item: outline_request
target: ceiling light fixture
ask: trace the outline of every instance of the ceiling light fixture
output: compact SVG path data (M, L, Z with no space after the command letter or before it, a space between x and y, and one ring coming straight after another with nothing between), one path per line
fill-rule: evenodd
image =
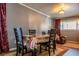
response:
M60 14L64 14L64 10L62 9L61 9L57 12Z
M65 7L64 4L61 4L61 5L58 12L60 14L64 14Z

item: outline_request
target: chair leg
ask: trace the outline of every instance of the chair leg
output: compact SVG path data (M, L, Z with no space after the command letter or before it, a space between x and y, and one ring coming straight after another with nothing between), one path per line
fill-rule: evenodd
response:
M54 42L53 47L53 52L55 55L56 45L56 41L54 39L53 44Z
M21 49L19 48L17 48L16 52L16 56L17 56L21 53Z
M25 51L27 54L27 48L26 46Z
M18 52L21 53L21 48L19 48Z
M18 56L19 50L19 48L17 48L16 51L16 56Z
M49 42L48 53L50 57L50 44Z
M22 57L24 54L24 49L22 49Z
M41 52L41 43L40 45L40 54Z
M48 51L50 57L50 48L48 48Z
M18 56L18 50L16 53L16 56Z

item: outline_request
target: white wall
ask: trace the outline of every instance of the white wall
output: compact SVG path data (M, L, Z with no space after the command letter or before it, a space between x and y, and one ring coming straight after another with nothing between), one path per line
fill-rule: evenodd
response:
M26 11L30 11L28 9L17 4L7 4L7 26L8 34L9 44L10 48L14 48L15 46L15 42L14 29L13 31L14 27L22 27L24 35L25 33L26 35L28 28L28 12Z
M9 46L10 46L10 48L15 48L16 44L15 44L15 35L14 35L14 32L13 29L14 27L22 27L23 30L23 34L27 34L29 29L36 29L37 30L37 34L40 34L43 28L42 26L47 26L47 29L44 28L45 30L48 30L48 28L50 26L50 19L48 19L47 17L38 13L37 13L25 7L22 6L18 4L11 4L11 3L10 4L7 4L7 30L8 30L8 40L9 40ZM46 24L48 24L46 25ZM49 24L49 25L48 25Z
M37 35L40 34L41 34L42 31L46 31L49 30L51 23L50 24L50 19L47 17L40 14L34 12L30 12L29 15L29 28L32 29L36 29Z
M49 17L45 17L45 20L42 20L41 25L40 29L41 27L41 31L49 32L47 31L50 30L51 26L51 19Z

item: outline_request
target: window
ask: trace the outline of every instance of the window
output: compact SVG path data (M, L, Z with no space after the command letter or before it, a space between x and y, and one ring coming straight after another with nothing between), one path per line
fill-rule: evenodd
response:
M79 19L77 22L77 27L79 30Z
M67 30L68 29L76 29L76 21L72 21L68 22Z
M71 20L67 21L63 20L65 21L61 21L60 28L62 30L66 30L73 29L71 30L79 29L79 20L75 21L77 20Z

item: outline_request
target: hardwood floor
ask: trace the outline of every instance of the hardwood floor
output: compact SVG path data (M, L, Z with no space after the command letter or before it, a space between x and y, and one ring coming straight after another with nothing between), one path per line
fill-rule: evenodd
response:
M56 50L54 55L51 49L51 56L79 56L79 43L66 42L65 44L57 44L57 50ZM2 56L16 56L16 51L13 51L9 52L0 54ZM42 53L39 53L38 51L37 56L48 56L48 52L44 50L42 50ZM23 56L31 56L31 53L28 53ZM70 53L70 54L69 55L69 53Z
M79 43L73 42L69 42L71 41L67 42L62 46L69 48L79 49Z
M62 45L57 45L57 48L54 55L52 49L51 50L51 56L58 56L62 54L60 53L63 53L67 51L68 49L65 47L60 46ZM0 54L2 56L16 56L16 51L13 51L9 52ZM48 56L48 51L42 50L42 53L39 53L38 51L37 56ZM24 56L31 56L31 53L26 53L28 54L24 54Z

